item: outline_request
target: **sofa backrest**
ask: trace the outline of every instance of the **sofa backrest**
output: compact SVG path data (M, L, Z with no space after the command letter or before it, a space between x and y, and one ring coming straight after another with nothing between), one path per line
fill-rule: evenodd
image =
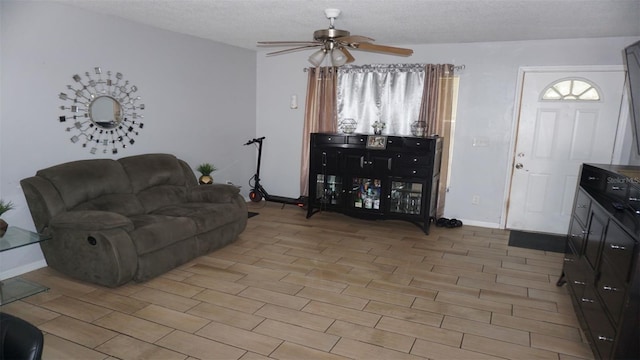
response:
M163 206L185 202L188 189L196 181L193 172L189 170L191 174L185 174L185 170L182 162L174 156L169 154L146 154L122 158L118 160L128 177L134 194L136 195L146 212L151 212Z
M105 159L80 160L61 164L37 171L36 175L20 180L35 226L40 233L46 231L50 219L60 213L73 210L98 210L115 212L125 216L137 215L150 212L162 206L185 202L188 188L198 186L196 176L187 163L170 154L147 154L123 158L119 160Z
M118 212L124 215L130 215L144 212L141 206L133 194L129 179L122 167L117 161L108 159L95 159L70 162L39 170L36 175L49 181L57 191L65 205L66 210L106 210Z

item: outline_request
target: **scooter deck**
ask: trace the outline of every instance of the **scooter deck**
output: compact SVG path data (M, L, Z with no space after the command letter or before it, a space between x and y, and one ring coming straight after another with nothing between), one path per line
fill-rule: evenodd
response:
M266 201L276 202L279 203L296 205L298 206L302 206L306 205L303 199L299 198L293 198L278 196L270 195L265 198Z

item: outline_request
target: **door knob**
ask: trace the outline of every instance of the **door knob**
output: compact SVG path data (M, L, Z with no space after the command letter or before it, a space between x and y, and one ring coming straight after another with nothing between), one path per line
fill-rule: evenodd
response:
M517 163L515 166L516 169L521 169L523 168L523 164L521 163Z

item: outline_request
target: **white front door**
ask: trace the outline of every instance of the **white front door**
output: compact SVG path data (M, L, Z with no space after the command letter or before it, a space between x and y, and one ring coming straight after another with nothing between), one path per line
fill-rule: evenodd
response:
M614 148L625 75L622 70L605 71L553 72L525 71L522 88L515 151L508 204L506 227L510 229L561 234L567 233L581 163L610 163Z

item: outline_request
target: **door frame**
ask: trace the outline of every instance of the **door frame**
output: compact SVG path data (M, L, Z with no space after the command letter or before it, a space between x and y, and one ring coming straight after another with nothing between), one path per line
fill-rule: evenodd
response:
M523 66L519 67L515 91L514 108L512 118L512 126L509 144L509 149L510 153L506 164L507 168L502 210L499 227L506 230L507 219L514 168L516 158L516 150L522 94L524 83L524 78L526 73L542 72L564 72L615 71L624 71L624 65L579 65L577 66ZM617 130L612 157L613 163L618 162L624 158L621 143L628 120L628 111L626 111L627 117L623 116L625 113L623 104L627 96L624 90L619 105Z

